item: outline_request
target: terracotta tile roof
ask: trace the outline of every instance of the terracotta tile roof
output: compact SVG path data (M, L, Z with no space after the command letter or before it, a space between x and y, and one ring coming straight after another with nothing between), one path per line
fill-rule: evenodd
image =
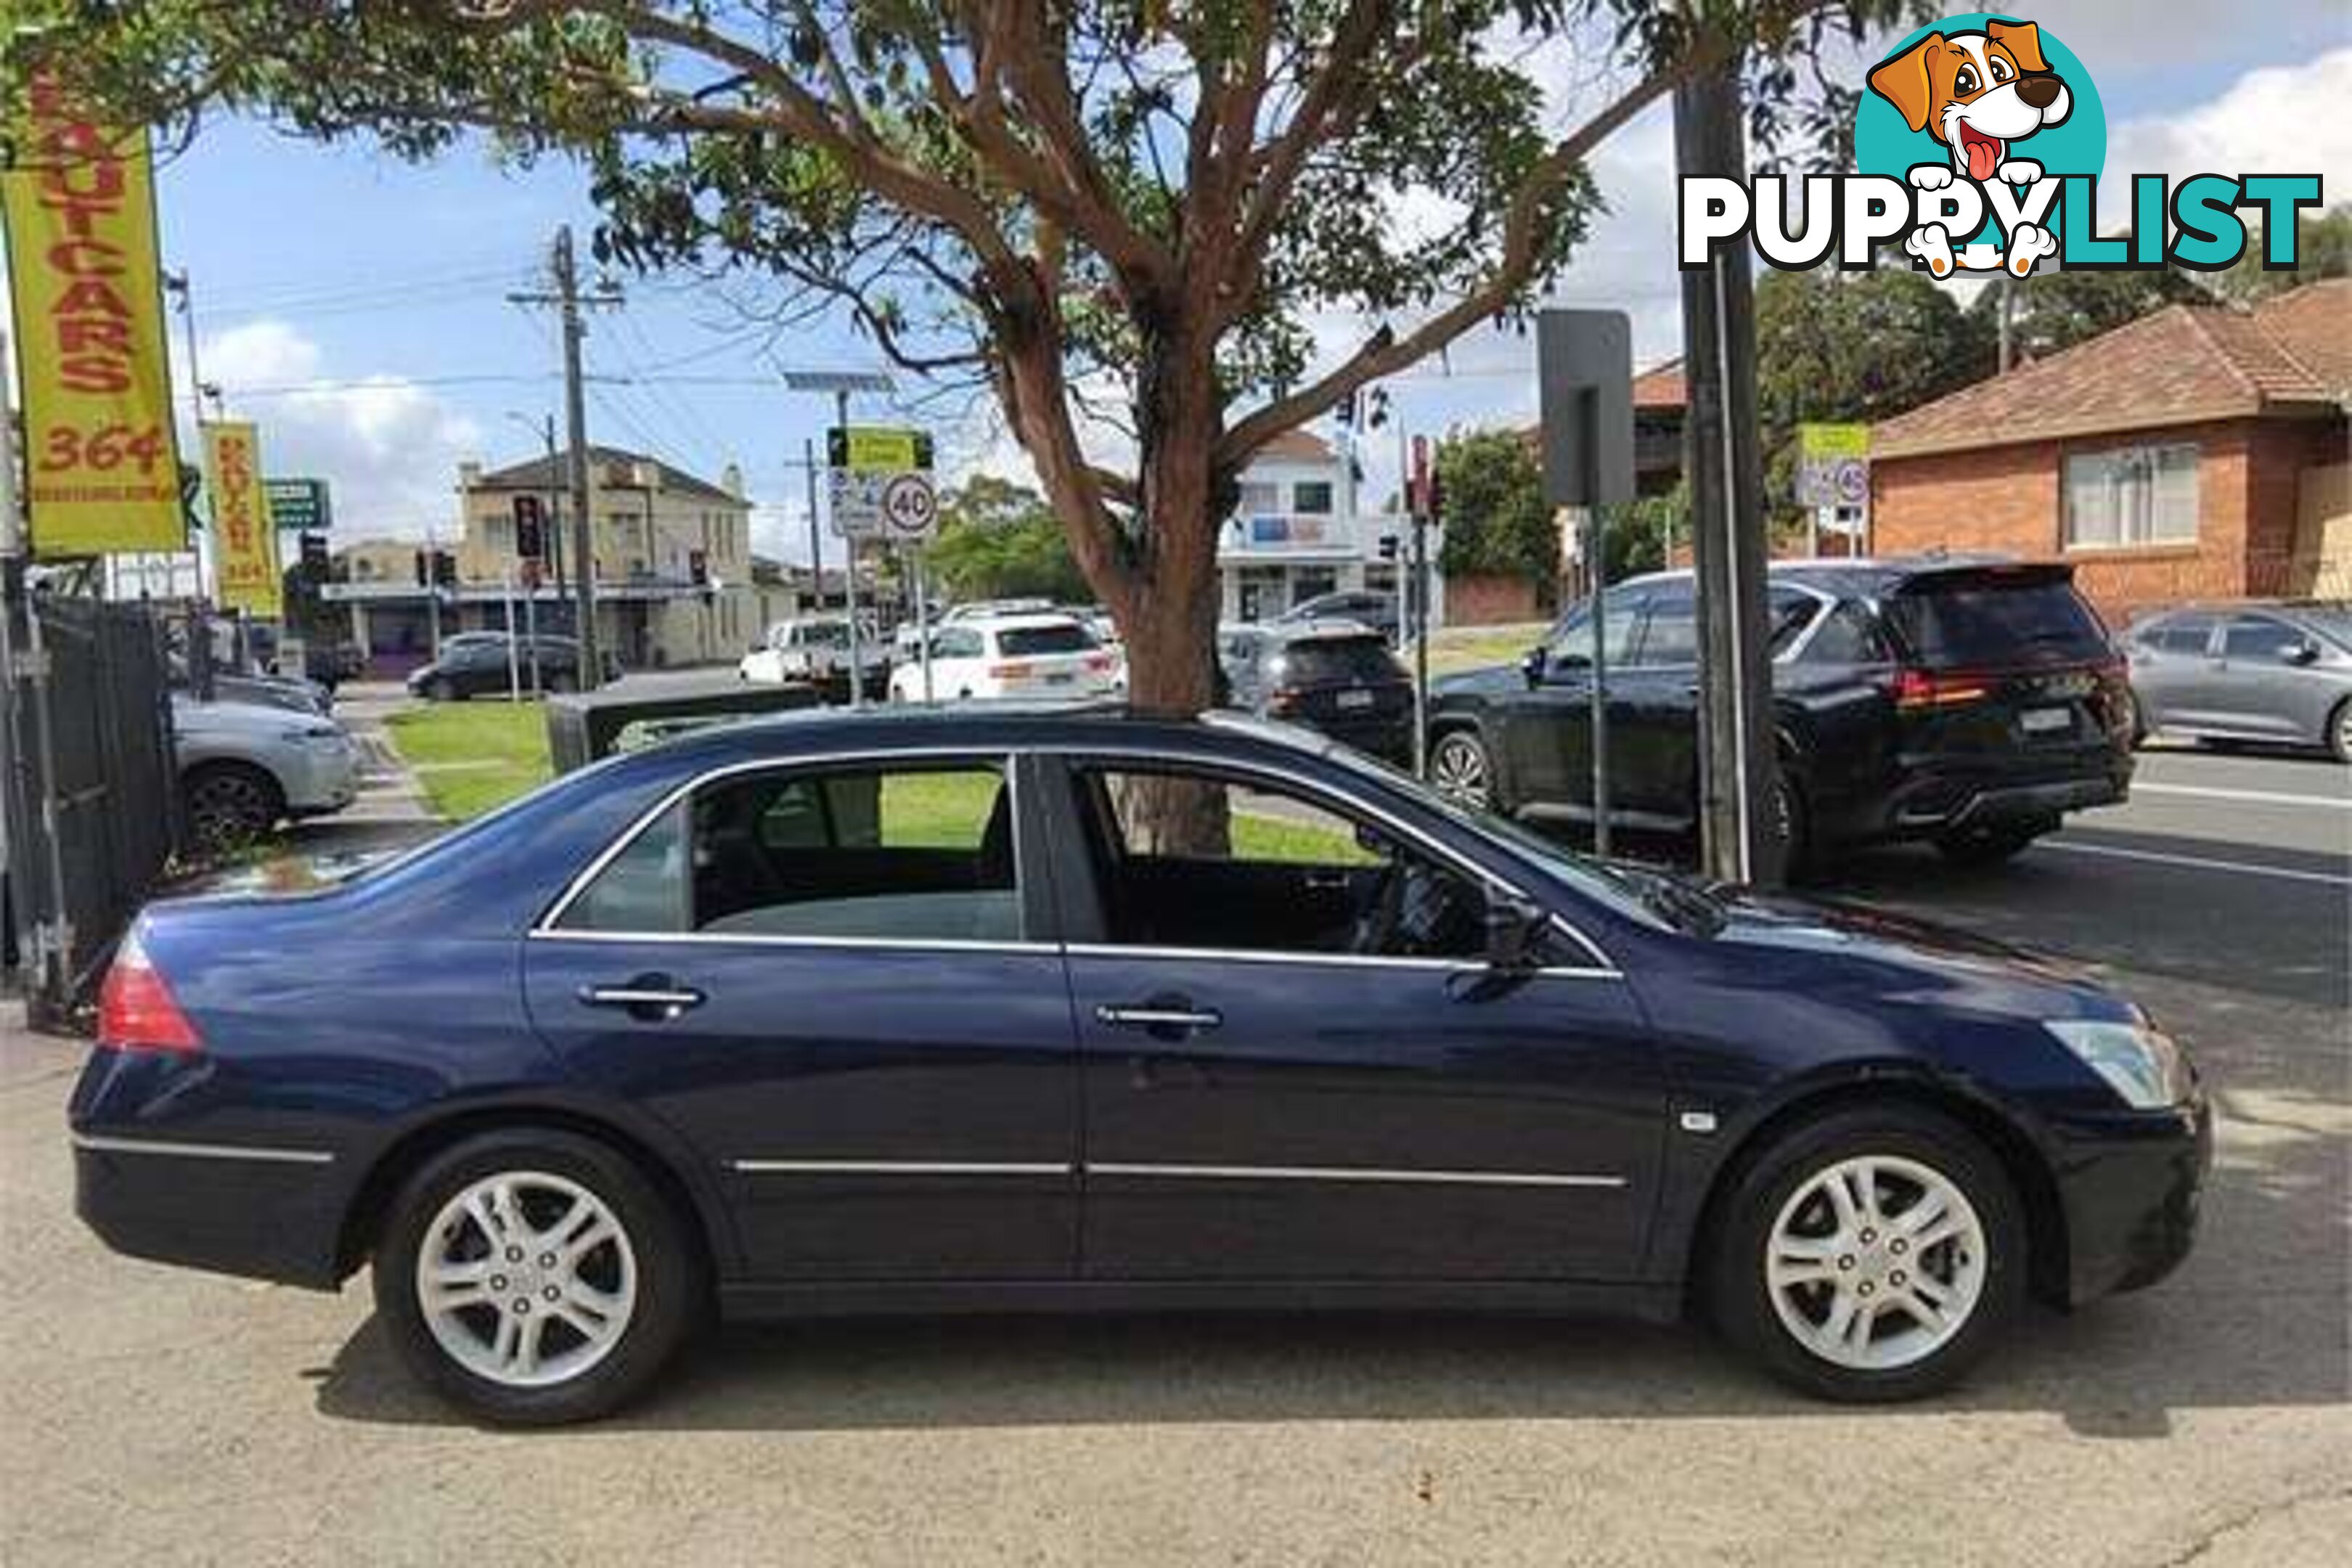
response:
M1271 438L1254 454L1254 458L1310 462L1327 462L1334 459L1334 448L1322 438L1305 429L1295 428L1281 433Z
M1637 408L1681 409L1687 405L1687 393L1681 357L1676 357L1661 363L1633 377L1632 391L1633 405Z
M2216 306L2175 305L2134 321L2057 354L1977 384L1874 426L1872 456L1883 458L2163 426L2255 415L2281 405L2340 404L2352 391L2352 279L2306 285L2251 311Z

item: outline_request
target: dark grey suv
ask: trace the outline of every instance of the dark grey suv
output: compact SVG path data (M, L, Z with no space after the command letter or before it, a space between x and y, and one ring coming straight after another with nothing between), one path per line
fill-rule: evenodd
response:
M2154 615L2133 625L2122 639L2137 708L2137 730L2142 735L2163 732L2205 741L2262 742L2329 750L2339 762L2352 763L2352 604L2311 602L2249 604L2218 607L2188 606Z

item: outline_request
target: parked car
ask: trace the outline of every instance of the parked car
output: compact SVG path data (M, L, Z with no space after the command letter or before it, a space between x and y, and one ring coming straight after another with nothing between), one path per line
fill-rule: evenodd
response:
M2124 800L2132 773L2128 690L2100 620L2074 587L2067 565L1927 559L1914 561L1790 563L1770 568L1768 608L1779 787L1766 810L1792 866L1844 847L1904 839L1927 839L1957 863L1989 863L2012 857L2074 811ZM1528 818L1589 823L1591 632L1586 605L1568 612L1521 665L1438 681L1432 695L1431 778L1454 799ZM1691 574L1664 572L1612 588L1605 607L1612 822L1635 829L1688 835L1697 824L1696 626Z
M508 695L518 674L522 689L530 691L533 641L526 637L509 638L504 632L469 632L445 637L437 658L410 672L405 684L411 695L436 701L463 700L475 695ZM535 642L541 689L560 694L579 689L582 650L574 638L553 634L540 634ZM607 653L603 658L607 680L618 677L617 660ZM518 667L509 669L509 642L517 644Z
M1048 597L1032 596L972 601L948 606L934 606L929 629L934 634L944 626L970 624L1011 615L1045 614L1069 614L1086 617L1078 612L1061 609ZM910 662L919 658L923 631L910 621L897 628L894 644L898 663Z
M1266 624L1249 637L1221 636L1221 662L1229 688L1229 705L1260 715L1304 725L1392 763L1409 762L1412 748L1413 689L1410 677L1378 631L1349 621ZM1227 648L1234 654L1230 663L1222 662Z
M1392 647L1400 637L1400 616L1396 595L1370 591L1354 590L1330 593L1305 600L1272 619L1275 624L1296 624L1334 620L1353 622L1374 628Z
M218 854L265 835L281 820L332 814L349 805L356 795L359 756L356 744L343 726L321 715L278 705L220 700L202 702L190 693L175 691L171 698L176 763L183 806L191 837L200 853Z
M646 1389L713 1304L734 1316L990 1308L1619 1310L1667 1319L1696 1304L1766 1368L1816 1395L1899 1400L1947 1387L2003 1335L2029 1294L2073 1306L2161 1279L2190 1248L2212 1151L2208 1095L2185 1054L2145 1012L2081 973L1895 916L1738 894L1586 860L1290 726L1066 710L971 709L880 717L815 713L710 730L572 775L338 889L305 897L160 902L137 919L102 987L95 1047L69 1106L79 1215L121 1253L329 1290L369 1262L379 1323L415 1376L478 1418L541 1424L596 1415ZM1196 826L1178 853L1162 847L1150 802Z
M1034 613L944 623L931 635L930 692L936 700L1098 697L1116 691L1125 680L1122 661L1076 618L1056 613ZM919 663L901 664L890 673L888 693L893 702L919 702L924 700L923 672Z
M2352 763L2352 604L2308 602L2179 608L2135 622L2122 640L2137 706L2135 731L2140 735L2166 731L2202 742L2263 742L2328 750L2338 762Z
M220 669L209 673L215 700L248 703L324 716L332 712L332 692L327 688L308 680ZM195 694L195 679L184 656L175 650L167 654L168 682L173 690Z
M739 679L770 684L804 682L846 693L852 654L851 623L845 618L825 616L785 620L772 625L761 642L751 648L739 663ZM872 626L861 626L863 635L857 651L867 695L882 693L892 664L885 644Z

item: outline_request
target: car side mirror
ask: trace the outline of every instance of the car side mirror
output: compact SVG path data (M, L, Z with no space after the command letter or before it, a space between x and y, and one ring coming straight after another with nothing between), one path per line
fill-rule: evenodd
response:
M1489 889L1486 912L1486 962L1492 970L1519 973L1539 967L1538 957L1541 935L1549 921L1540 907L1522 898Z
M1527 684L1531 688L1541 683L1547 672L1549 661L1547 650L1541 645L1529 649L1522 658L1521 667Z
M2284 663L2297 667L2305 667L2317 661L2321 654L2321 649L2314 640L2306 638L2282 650L2280 657Z

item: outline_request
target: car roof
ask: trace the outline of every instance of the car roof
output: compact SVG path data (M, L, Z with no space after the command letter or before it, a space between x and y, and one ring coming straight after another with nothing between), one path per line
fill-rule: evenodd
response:
M642 757L668 756L698 767L739 762L778 761L839 751L924 752L940 748L1066 749L1135 745L1240 756L1253 751L1270 757L1327 754L1339 744L1316 731L1223 709L1190 719L1148 712L1118 702L993 701L983 704L800 710L699 729L633 754Z
M1356 621L1340 617L1328 617L1300 623L1288 623L1268 627L1265 634L1269 640L1277 641L1286 647L1313 641L1381 640L1385 647L1385 640L1377 629Z
M1083 620L1078 616L1058 612L1025 612L976 618L972 624L977 629L992 632L1072 627L1086 629Z

